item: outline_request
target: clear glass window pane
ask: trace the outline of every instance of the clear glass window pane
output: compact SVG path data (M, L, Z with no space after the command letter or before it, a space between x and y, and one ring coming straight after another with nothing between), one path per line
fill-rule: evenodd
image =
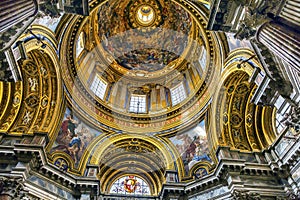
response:
M130 112L141 113L145 113L146 111L146 95L134 95L134 94L131 96L129 110Z
M171 95L172 105L174 106L178 104L184 100L187 96L186 97L186 92L182 83L182 81L180 84L170 89Z
M104 98L107 86L107 83L101 79L98 75L96 75L90 88L94 93L97 96L103 100Z

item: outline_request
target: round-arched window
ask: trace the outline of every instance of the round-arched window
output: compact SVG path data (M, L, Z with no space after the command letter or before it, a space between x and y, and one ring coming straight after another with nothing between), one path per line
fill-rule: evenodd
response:
M125 176L118 179L113 183L109 191L110 191L111 194L118 194L137 195L151 195L150 191L149 184L147 183L142 179L138 177L133 175L128 175L130 176Z

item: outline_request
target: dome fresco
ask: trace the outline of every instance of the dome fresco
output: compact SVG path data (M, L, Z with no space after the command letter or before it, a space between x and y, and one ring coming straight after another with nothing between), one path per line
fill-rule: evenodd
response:
M207 88L212 82L220 61L218 39L209 32L205 31L205 26L202 15L195 15L195 11L179 2L173 1L140 1L106 1L95 6L89 17L75 19L70 30L71 37L64 41L68 47L61 52L72 52L66 59L69 64L63 71L65 82L71 97L71 101L77 105L79 110L83 110L93 123L106 130L122 132L167 135L186 127L194 120L203 114L211 95Z
M201 23L202 17L197 17L180 3L173 1L140 1L107 1L96 6L88 18L75 18L69 30L62 40L66 44L61 51L62 56L67 52L72 52L66 59L67 65L61 69L67 91L67 105L58 132L49 149L51 159L56 162L61 155L67 158L74 172L81 172L87 164L99 167L98 177L101 183L101 191L111 191L113 182L127 175L141 177L150 187L151 195L158 194L162 187L166 170L173 170L177 168L180 179L184 181L189 181L196 177L200 178L209 173L216 160L210 155L205 114L211 95L208 90L208 86L218 67L213 66L219 62L219 57L214 57L218 52L213 52L218 48L216 40L208 39L213 36L206 31ZM127 187L136 188L132 184ZM120 188L114 192L122 192ZM127 182L123 180L120 184ZM89 173L94 174L94 170Z
M112 55L119 65L130 70L139 70L149 72L157 71L162 69L180 56L184 51L187 46L192 25L192 18L185 10L175 3L171 1L122 1L109 1L100 7L98 11L99 35L103 47L108 53ZM151 18L150 23L141 21L142 16L150 14Z

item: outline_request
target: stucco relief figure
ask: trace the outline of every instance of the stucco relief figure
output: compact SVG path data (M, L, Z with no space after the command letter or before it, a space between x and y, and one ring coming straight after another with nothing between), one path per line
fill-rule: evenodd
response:
M50 18L55 18L60 16L60 13L58 9L57 10L57 5L58 1L56 0L41 0L39 5L40 9L40 10L43 14L52 17Z
M300 133L300 107L292 106L289 112L285 114L283 119L280 122L287 126L288 127L294 129L295 133L295 135L299 135Z
M38 83L36 78L28 78L29 86L31 91L36 91Z
M32 118L31 113L30 111L26 111L24 116L23 119L22 123L26 125L28 125Z
M46 68L42 66L41 65L40 71L43 76L46 76L48 72Z
M235 35L236 38L241 40L246 39L248 39L255 36L256 30L262 25L267 22L271 20L272 16L272 13L275 13L280 5L281 4L276 1L263 1L263 3L258 4L260 5L256 5L254 4L245 6L244 11L244 17L241 21L240 27L238 29Z

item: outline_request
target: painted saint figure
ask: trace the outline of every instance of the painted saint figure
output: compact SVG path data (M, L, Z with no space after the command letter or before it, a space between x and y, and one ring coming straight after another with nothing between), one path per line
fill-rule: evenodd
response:
M81 145L81 140L78 136L76 133L70 142L69 145L69 147L67 148L69 152L74 159L75 163L79 162L78 161L78 152L80 151Z

